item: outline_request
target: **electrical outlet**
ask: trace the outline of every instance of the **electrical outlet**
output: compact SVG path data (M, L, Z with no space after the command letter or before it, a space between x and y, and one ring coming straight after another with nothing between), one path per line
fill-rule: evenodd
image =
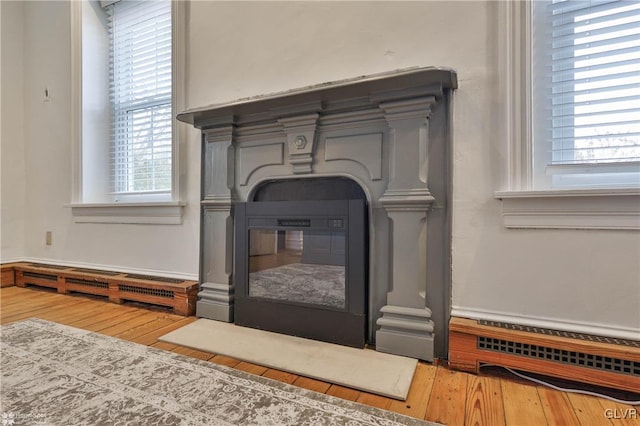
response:
M52 233L51 231L47 231L45 235L46 246L47 245L49 246L52 245Z

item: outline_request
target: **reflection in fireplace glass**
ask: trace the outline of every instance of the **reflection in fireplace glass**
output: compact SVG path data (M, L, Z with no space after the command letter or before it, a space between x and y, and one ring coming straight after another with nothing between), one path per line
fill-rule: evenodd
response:
M249 296L265 298L296 303L311 304L340 309L345 309L345 270L346 248L345 231L250 229L249 234Z

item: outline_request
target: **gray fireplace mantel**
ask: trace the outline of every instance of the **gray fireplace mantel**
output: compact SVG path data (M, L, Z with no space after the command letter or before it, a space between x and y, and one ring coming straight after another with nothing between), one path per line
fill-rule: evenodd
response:
M445 68L428 67L408 69L328 83L183 111L177 118L202 130L202 166L200 291L197 306L197 316L232 322L234 301L233 264L233 203L251 200L257 188L265 182L281 179L339 176L351 178L363 188L369 205L368 341L381 351L427 360L446 356L450 293L450 93L457 87L456 72Z

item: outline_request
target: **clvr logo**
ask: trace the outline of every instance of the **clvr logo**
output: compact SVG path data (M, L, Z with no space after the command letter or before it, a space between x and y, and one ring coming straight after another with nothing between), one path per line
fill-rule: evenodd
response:
M605 417L608 419L639 419L637 408L616 409L605 409Z

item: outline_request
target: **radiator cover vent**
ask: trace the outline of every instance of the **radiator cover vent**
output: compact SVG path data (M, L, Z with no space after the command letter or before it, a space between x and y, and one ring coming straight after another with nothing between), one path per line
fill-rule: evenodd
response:
M594 342L620 345L640 348L640 341L638 340L623 339L579 333L536 327L493 321L483 320L479 320L476 322L480 325L489 326L518 331L528 332L560 337L584 340Z
M42 274L40 273L26 272L27 271L23 272L23 277L35 278L52 281L57 281L58 278L57 275Z
M157 289L153 289L135 286L130 285L120 284L119 289L121 292L125 292L139 294L149 295L161 297L166 298L174 298L174 292L169 290Z
M478 336L477 341L477 347L479 349L532 358L581 367L590 368L611 373L624 374L636 377L640 377L640 362L602 356L573 351L569 351L537 345L526 344L522 343L486 337Z
M79 279L67 278L65 282L69 283L85 286L97 288L101 288L108 289L108 283L105 282L93 281Z

